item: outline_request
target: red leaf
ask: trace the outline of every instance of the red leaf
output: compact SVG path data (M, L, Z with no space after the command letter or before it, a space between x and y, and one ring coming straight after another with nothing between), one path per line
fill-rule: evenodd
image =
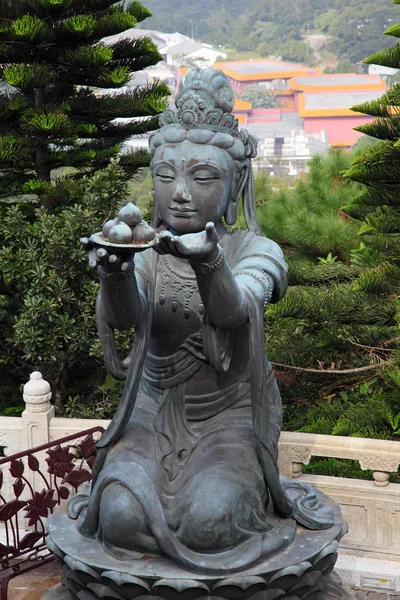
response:
M38 459L33 455L29 455L28 458L28 465L31 470L35 472L40 470L38 469L40 468Z
M21 495L23 490L24 490L25 486L25 485L20 477L16 482L17 483L13 484L14 493L17 499Z
M91 473L85 469L76 469L67 474L65 478L63 479L62 483L68 483L72 485L76 489L85 482L91 481L92 477Z
M25 501L15 500L0 506L0 521L6 521L12 518L16 514L18 513L20 509L26 505Z
M53 508L56 504L57 506L57 500L53 500L53 498L55 491L52 489L48 490L42 490L41 494L43 498L44 505L48 508Z
M22 550L29 548L32 548L36 542L42 538L43 538L44 541L44 536L43 532L36 531L32 532L31 532L24 536L24 537L20 542L19 549Z
M88 458L95 451L96 445L95 441L93 439L93 435L89 434L78 447L79 447L82 453L82 457L84 458Z
M93 466L96 460L96 456L92 456L88 458L87 461L86 461L91 470L93 469Z
M0 488L2 487L3 481L3 472L0 468Z
M70 490L66 487L64 486L60 486L59 488L59 492L60 496L62 499L66 499L68 498L70 494Z
M10 464L10 471L11 475L15 478L18 478L22 476L24 472L24 465L22 461L23 460L12 460Z
M18 549L12 546L7 546L0 543L0 557L4 557L10 554L16 554Z

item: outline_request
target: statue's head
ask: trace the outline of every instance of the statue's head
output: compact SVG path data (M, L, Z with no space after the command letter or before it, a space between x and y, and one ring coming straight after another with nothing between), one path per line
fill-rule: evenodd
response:
M151 166L154 181L155 201L153 225L165 224L179 234L202 231L209 220L218 223L224 218L227 224L232 225L236 222L239 203L243 198L244 215L249 229L259 232L255 211L254 192L251 159L256 156L257 140L245 130L238 131L238 122L232 114L234 95L228 79L220 70L212 68L203 69L192 68L182 80L175 101L178 110L165 110L160 117L161 128L150 138Z

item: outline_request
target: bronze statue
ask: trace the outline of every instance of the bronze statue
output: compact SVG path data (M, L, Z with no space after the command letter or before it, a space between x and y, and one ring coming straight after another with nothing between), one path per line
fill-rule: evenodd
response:
M272 599L295 587L300 598L312 589L335 585L327 577L336 560L338 541L346 531L338 506L309 486L279 475L277 460L282 411L278 387L264 349L263 313L267 303L280 301L287 289L287 267L280 246L264 237L257 222L251 159L256 156L257 140L239 127L232 113L234 97L228 78L219 70L192 68L181 82L176 100L177 111L167 110L160 116L160 128L150 139L155 196L153 224L158 235L143 252L123 252L122 245L103 246L86 238L82 240L92 266L98 266L101 285L96 307L98 328L107 367L114 377L127 380L117 413L99 443L91 492L78 494L69 502L67 515L60 511L50 518L48 544L63 565L63 580L73 598L104 598L112 591L118 598L250 598L257 590L268 590L256 599ZM124 361L118 357L113 330L125 330L135 327L133 350ZM240 204L249 230L229 230L236 222ZM131 233L123 226L121 239Z
M98 327L107 366L113 376L128 380L119 411L99 444L100 454L95 469L95 484L80 531L84 536L100 539L108 553L125 560L139 552L165 555L189 568L219 571L243 568L290 545L297 529L291 515L312 528L327 528L333 523L330 511L321 507L308 516L286 495L277 467L277 447L281 426L281 399L272 369L264 351L263 313L267 302L278 302L287 290L287 268L281 249L261 233L256 217L251 159L256 156L256 139L243 130L238 131L237 121L232 115L234 96L227 77L215 68L191 70L181 84L176 101L177 111L166 110L161 117L161 129L150 139L155 196L153 226L160 234L154 247L139 254L125 254L93 248L84 240L93 262L99 263L101 288L97 303ZM136 339L130 358L121 362L117 353L112 329L126 329L136 326ZM241 198L248 231L228 232L226 225L235 225ZM77 514L77 498L70 505L70 515Z

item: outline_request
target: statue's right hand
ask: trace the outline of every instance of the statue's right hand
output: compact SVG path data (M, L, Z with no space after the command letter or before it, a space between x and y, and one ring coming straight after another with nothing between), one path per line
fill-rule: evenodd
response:
M132 267L133 259L133 254L113 253L109 253L105 248L96 248L89 238L85 237L80 240L84 251L87 254L89 266L93 268L100 266L105 273L115 273L128 271Z

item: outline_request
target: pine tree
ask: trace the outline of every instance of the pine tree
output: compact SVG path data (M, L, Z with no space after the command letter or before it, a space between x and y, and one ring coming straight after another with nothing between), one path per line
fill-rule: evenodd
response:
M381 363L390 360L390 348L381 345L396 335L392 316L392 307L382 302L381 294L373 287L363 288L359 282L371 272L371 263L375 266L380 254L359 240L358 232L362 222L344 213L344 206L357 201L362 189L362 185L343 178L342 171L350 165L351 155L334 150L326 157L316 157L311 160L309 173L292 189L277 190L263 186L259 190L266 200L258 199L258 215L264 233L282 245L289 267L289 291L281 302L267 307L265 323L267 352L275 365L275 371L280 382L285 409L286 428L297 429L309 422L308 408L316 404L342 406L355 400L364 401L360 389L367 384L370 394L375 392L374 382L381 369Z
M100 360L93 309L98 283L79 244L79 238L99 229L110 214L115 215L128 197L127 178L149 162L147 150L120 155L121 144L132 135L145 133L157 126L157 114L166 107L169 90L164 84L156 83L129 91L118 90L130 80L132 73L159 61L161 57L151 39L121 40L110 45L100 42L103 37L122 32L151 14L138 2L125 2L124 6L115 0L0 0L0 75L4 84L0 101L0 407L5 394L12 400L20 396L19 385L27 381L30 371L40 370L51 383L58 415L71 394L80 399L97 398L106 376ZM67 173L60 177L60 168Z
M166 85L158 83L121 93L112 93L129 82L134 72L156 63L162 58L153 42L148 38L134 40L124 39L110 45L100 42L103 37L123 32L151 14L139 2L131 1L124 7L115 0L0 0L0 76L7 86L0 98L0 162L2 166L0 184L0 195L13 202L18 195L25 194L28 201L39 197L40 205L52 211L63 202L63 194L68 199L68 193L59 192L51 174L55 169L69 167L70 177L79 177L105 167L119 153L121 143L133 135L145 133L155 127L157 114L165 108L165 96L170 93ZM130 174L148 163L148 154L143 151L121 155L120 163ZM106 88L110 93L98 94L99 88ZM114 121L121 118L130 117L125 121ZM65 188L65 181L58 182Z
M378 100L355 106L353 110L376 117L373 121L356 129L379 141L358 156L344 175L350 179L361 183L363 191L354 203L345 209L348 214L362 220L363 223L359 233L371 249L370 253L376 260L369 260L372 268L362 271L355 283L359 290L377 294L389 318L390 326L386 339L381 340L386 349L391 351L391 359L388 366L382 374L382 387L386 398L392 401L396 411L400 412L400 307L399 303L400 275L400 94L400 87L397 83ZM368 64L376 64L400 69L400 42L393 46L371 55L364 62ZM384 34L400 38L400 23L390 27ZM400 4L400 0L394 0L394 4Z

